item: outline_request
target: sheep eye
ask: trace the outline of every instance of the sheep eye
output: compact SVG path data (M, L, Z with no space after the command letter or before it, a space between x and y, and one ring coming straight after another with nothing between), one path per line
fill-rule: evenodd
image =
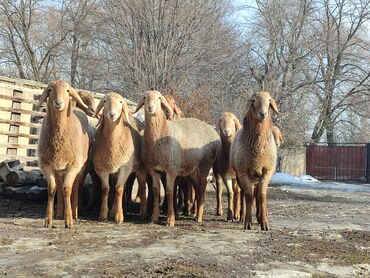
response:
M102 101L105 103L106 103L106 100Z
M161 99L161 97L158 98Z
M144 96L144 99L146 99L146 96Z
M68 94L70 91L68 88L67 90Z
M120 103L122 104L123 103L121 99Z

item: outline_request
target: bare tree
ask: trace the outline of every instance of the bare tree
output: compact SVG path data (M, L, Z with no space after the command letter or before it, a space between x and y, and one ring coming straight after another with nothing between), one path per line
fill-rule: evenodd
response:
M2 45L1 53L5 56L6 62L15 65L21 78L30 79L47 82L55 69L55 59L58 54L58 49L65 39L69 32L63 27L62 22L64 15L63 11L55 8L49 8L45 11L41 1L34 0L14 1L4 0L0 2L0 12L2 20L0 27L0 38Z

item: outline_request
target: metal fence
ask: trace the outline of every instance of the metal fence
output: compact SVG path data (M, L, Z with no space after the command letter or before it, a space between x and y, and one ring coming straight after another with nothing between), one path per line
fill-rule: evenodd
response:
M329 145L324 144L320 145L309 145L306 149L306 173L318 179L338 181L348 181L369 182L370 175L369 172L369 168L370 144L331 144Z

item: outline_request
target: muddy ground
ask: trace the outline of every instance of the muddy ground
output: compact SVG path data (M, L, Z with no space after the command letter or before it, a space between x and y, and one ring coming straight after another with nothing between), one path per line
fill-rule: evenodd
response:
M225 222L226 216L215 216L215 191L207 192L205 222L197 225L191 217L181 217L174 229L162 225L142 223L136 214L127 215L125 223L118 225L111 223L101 223L94 220L95 214L84 216L73 230L65 229L63 221L56 221L56 228L50 229L43 228L43 220L46 204L24 203L19 201L0 199L0 276L17 277L52 277L56 276L73 277L256 277L370 277L370 193L354 193L335 191L289 190L289 186L281 187L275 186L270 188L268 195L268 204L270 216L270 231L262 232L256 224L251 231L244 231L242 224ZM224 209L226 206L226 194L224 194Z

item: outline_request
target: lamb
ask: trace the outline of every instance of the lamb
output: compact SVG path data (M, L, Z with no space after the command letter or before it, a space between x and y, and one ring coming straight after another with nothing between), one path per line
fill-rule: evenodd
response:
M174 98L173 97L169 95L165 95L164 97L165 97L169 105L169 106L173 112L173 116L177 115L175 119L179 119L183 118L183 113L179 107L177 105Z
M235 171L242 191L245 195L246 209L244 224L245 229L251 229L252 219L252 208L254 189L256 189L257 197L257 214L256 212L257 219L261 226L261 229L266 231L269 229L268 224L266 201L268 184L276 168L277 152L277 146L274 137L272 120L269 109L271 108L274 112L278 114L278 109L275 101L268 92L258 92L251 97L247 104L247 112L243 122L243 126L238 132L231 146L230 156L231 166Z
M53 227L53 215L54 199L57 188L63 190L65 211L64 216L66 228L73 228L73 219L77 219L78 215L78 186L84 176L87 162L89 146L88 123L86 115L82 111L74 110L70 97L76 101L84 110L88 108L76 91L66 81L60 80L49 82L49 84L40 97L39 106L48 99L47 104L47 113L42 123L38 148L38 156L39 164L44 174L48 184L48 201L46 213L45 227ZM72 196L72 205L71 202L71 194Z
M228 194L228 209L227 220L230 221L240 218L240 189L236 182L235 171L230 166L230 148L231 144L234 139L237 132L241 127L241 125L237 117L232 112L224 112L218 120L217 124L222 144L220 151L213 166L213 172L216 180L217 198L217 214L221 216L223 212L222 205L222 180L226 186Z
M131 173L135 172L138 179L141 198L141 207L140 211L141 215L145 215L146 203L145 191L146 173L141 165L141 155L140 150L142 138L138 131L130 124L129 115L129 109L123 97L116 93L107 93L98 105L95 116L104 108L101 118L101 123L96 134L95 143L93 154L93 162L95 170L102 182L102 202L99 220L106 220L108 216L109 175L118 172L118 176L116 186L116 193L112 213L116 222L119 223L123 222L124 218L122 206L122 199L126 180Z
M166 194L168 202L167 225L174 226L175 222L175 218L173 200L174 183L177 176L186 176L191 178L196 183L197 213L197 222L202 222L204 206L204 200L207 181L207 176L216 156L221 144L217 133L213 127L197 119L186 118L173 121L167 121L166 116L172 118L172 112L167 101L159 91L147 91L138 104L136 110L137 112L143 105L145 112L145 125L143 142L142 147L142 159L153 180L153 212L151 218L154 222L158 221L159 213L159 191L161 172L166 175Z

